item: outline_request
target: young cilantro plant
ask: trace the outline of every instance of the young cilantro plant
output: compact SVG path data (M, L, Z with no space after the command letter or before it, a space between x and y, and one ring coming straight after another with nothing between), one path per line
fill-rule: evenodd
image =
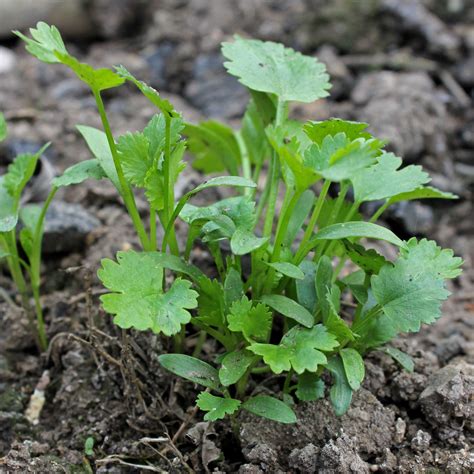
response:
M39 160L43 153L49 145L47 144L35 153L25 153L16 157L8 167L6 174L0 176L0 260L5 259L12 278L19 292L24 310L28 318L30 327L40 349L44 351L47 347L46 332L42 308L40 300L41 271L41 250L45 217L48 209L57 191L60 187L78 183L91 176L102 177L102 170L96 163L95 167L90 163L81 163L67 170L64 175L53 179L52 188L44 204L22 204L22 193L35 172ZM0 142L7 137L7 127L3 114L0 113ZM32 295L34 304L29 301ZM19 248L17 241L21 244Z
M187 123L168 101L121 66L114 70L94 69L69 55L57 30L40 22L29 38L17 33L26 41L28 50L44 62L65 64L89 85L95 98L105 131L78 126L95 158L89 161L95 178L106 177L117 187L142 243L142 251L118 252L116 260L104 259L97 275L110 292L100 297L104 308L121 328L143 330L174 337L176 353L163 354L158 358L165 369L205 388L196 401L208 421L236 415L241 410L284 423L296 422L292 397L306 402L326 396L325 380L331 381L328 393L337 415L345 413L364 378L364 354L380 348L409 370L414 369L409 357L387 344L400 333L415 332L440 317L440 305L449 295L444 282L459 275L461 259L427 239L403 241L388 229L374 223L390 205L400 201L425 198L454 199L454 195L426 186L431 178L418 166L402 167L402 159L384 150L385 143L367 132L367 124L334 119L301 123L288 118L291 102L312 102L327 95L331 85L324 66L315 58L305 56L279 44L239 38L222 46L226 69L248 88L251 97L239 131L213 120L197 124ZM125 80L135 86L160 110L143 130L113 137L101 96L101 90L121 85ZM229 173L207 180L177 200L174 187L185 165L182 160L186 147L193 157L193 166L205 173ZM202 208L188 202L196 193L213 186L231 186L238 193ZM196 240L207 246L219 276L211 278L191 263ZM367 239L383 240L399 248L399 255L393 263L366 246ZM281 377L282 395L271 396L258 385L269 372ZM146 227L136 209L134 192L142 188L149 203L149 223ZM358 210L367 201L383 201L380 209L366 221ZM189 225L186 242L179 242L174 232L177 218ZM207 338L214 340L217 351L213 357L200 357ZM164 230L162 242L156 242L158 221ZM339 191L335 199L329 197L330 188ZM254 183L265 181L262 191ZM340 310L347 301L350 312ZM168 271L174 278L163 278ZM281 206L277 200L283 191Z

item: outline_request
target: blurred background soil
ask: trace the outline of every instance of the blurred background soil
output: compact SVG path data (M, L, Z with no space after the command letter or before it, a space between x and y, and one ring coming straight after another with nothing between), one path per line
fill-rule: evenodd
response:
M217 118L236 126L246 107L247 91L223 69L219 44L236 34L280 42L323 60L332 78L331 96L314 104L293 106L292 115L302 120L323 120L334 116L370 123L370 131L389 142L388 147L409 162L423 165L433 178L432 185L460 196L455 202L408 202L392 208L384 220L403 239L413 235L437 239L441 245L451 247L465 259L465 272L450 288L454 295L445 307L443 319L418 335L400 338L395 344L414 356L416 371L409 375L380 353L371 355L366 364L368 375L347 416L335 418L325 400L298 406L299 424L283 428L270 422L242 416L240 435L236 441L226 423L204 424L197 414L190 422L195 391L191 384L169 380L155 361L163 343L153 335L137 334L125 340L98 307L99 288L94 275L101 259L138 243L131 226L110 185L90 182L67 190L54 205L46 227L43 297L52 345L48 355L39 358L18 313L0 301L0 472L146 472L185 472L190 469L199 472L425 472L433 469L450 472L472 472L474 369L474 210L474 2L470 0L216 0L36 0L0 0L0 107L9 122L9 139L0 147L0 169L19 152L35 150L48 140L52 143L29 199L42 200L42 184L51 164L57 171L90 156L74 125L100 126L94 102L86 87L63 67L46 65L29 56L9 32L43 20L59 25L72 53L98 67L122 64L170 98L188 121ZM115 134L141 129L156 110L130 88L122 86L105 94ZM37 425L31 425L23 414L39 381L47 399ZM178 195L195 186L202 178L189 165L179 185ZM95 438L94 456L85 456L83 446L87 437ZM200 265L206 267L206 251L198 248L193 258ZM262 381L269 390L279 390L280 379ZM7 277L0 272L0 285L15 294ZM166 436L172 438L182 425L182 437L167 443ZM211 359L214 349L210 344L205 350Z

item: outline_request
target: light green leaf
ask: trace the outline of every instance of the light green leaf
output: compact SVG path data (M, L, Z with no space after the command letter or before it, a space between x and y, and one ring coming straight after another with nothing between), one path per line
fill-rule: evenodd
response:
M368 167L376 162L376 156L379 151L379 142L375 140L370 140L358 139L351 142L344 133L339 133L334 136L329 135L325 137L320 145L314 144L305 151L303 164L307 168L328 180L335 182L339 182L350 179L359 171Z
M197 402L197 406L202 410L208 412L204 417L204 420L209 421L215 421L223 418L227 415L230 415L236 412L242 403L238 400L229 398L218 397L206 392L201 392L198 397Z
M102 259L102 268L98 271L98 275L104 286L114 292L101 296L104 309L115 316L114 323L123 328L134 328L140 330L150 329L156 333L162 332L168 336L178 333L181 329L181 325L187 323L192 319L188 310L197 307L197 299L198 293L190 289L191 282L177 278L165 294L162 289L163 268L154 252L138 253L133 251L117 252L117 263L109 259Z
M339 316L338 311L333 301L336 297L339 302L340 295L340 291L337 286L333 286L331 290L327 292L326 299L328 303L328 314L324 322L325 327L333 334L336 336L339 342L348 341L354 341L355 339L351 329L343 319Z
M352 390L358 390L365 376L365 369L364 362L360 354L355 349L351 348L345 348L340 351L340 356L342 360L347 380Z
M148 171L153 164L154 158L149 156L149 142L144 133L138 132L134 133L128 132L126 134L119 137L117 144L117 148L125 177L130 183L141 187L145 187L145 179Z
M180 116L178 112L176 112L172 104L167 100L162 98L158 92L153 88L145 83L135 78L125 67L121 65L115 68L119 76L125 80L132 82L153 105L160 109L162 113L170 117L178 117Z
M234 131L230 127L213 120L202 122L198 125L186 124L184 133L188 138L188 143L189 151L196 157L193 163L193 167L205 173L221 172L226 170L232 175L238 175L238 167L240 163L240 154L238 145L234 135Z
M0 142L4 140L7 136L7 125L4 116L2 112L0 112Z
M188 193L188 195L193 195L205 189L222 186L240 187L255 188L256 184L252 181L248 179L242 177L236 176L221 176L212 178L198 186L193 190Z
M226 354L221 363L222 364L219 370L219 378L222 385L227 386L234 384L243 376L254 359L254 356L245 350L236 351Z
M308 310L293 300L283 295L266 295L262 297L262 302L281 314L296 321L307 328L311 328L314 324L314 317Z
M412 192L424 184L430 181L429 175L423 171L421 166L411 165L399 170L403 160L392 153L383 153L378 159L377 163L356 173L351 179L355 195L355 201L360 203L362 202L386 199L403 193Z
M55 51L55 55L61 63L67 66L75 72L79 79L87 84L92 90L97 92L112 88L117 87L124 83L124 79L110 69L104 68L96 69L85 63L80 63L77 59L66 52L66 53Z
M4 176L0 176L0 233L4 232L8 232L15 228L18 221L18 212L17 207L13 198L9 193L6 188L4 182Z
M30 32L32 38L27 37L18 31L13 32L22 39L26 44L26 48L28 52L39 59L40 61L48 63L59 63L60 61L54 52L59 52L64 54L68 54L60 33L58 29L54 26L50 26L43 22L38 22L35 29L31 27Z
M352 399L352 390L347 380L343 364L340 358L336 355L331 358L328 363L327 368L331 373L333 377L333 384L330 390L330 398L336 415L341 416L346 413L350 406Z
M391 197L388 201L390 205L398 202L405 201L415 200L420 199L458 199L458 196L448 192L444 192L437 189L433 187L428 186L424 187L421 187L410 192L402 193L396 195Z
M237 77L242 84L253 90L275 94L282 101L312 102L320 98L328 96L330 85L325 66L316 59L297 52L278 43L244 39L236 36L234 43L222 43L222 53L229 61L223 63L229 73Z
M219 379L217 370L213 367L205 362L196 358L182 354L164 354L157 357L163 367L170 372L194 383L216 390L220 389Z
M16 200L18 200L24 188L33 175L37 165L38 160L47 146L47 145L35 154L31 154L29 153L18 155L8 167L7 172L4 176L4 186L11 196Z
M121 194L121 188L108 142L106 135L103 131L88 126L78 125L76 127L85 140L94 157L98 160L106 175L114 185Z
M346 222L328 226L317 232L313 240L337 240L349 238L363 238L361 237L383 240L403 248L406 244L401 240L390 230L379 225L368 222Z
M240 300L234 301L230 309L230 313L227 317L229 330L236 332L242 332L246 339L264 340L266 339L271 328L271 313L265 305L261 304L253 306L251 301L244 295Z
M245 144L251 163L256 164L261 164L270 155L270 149L265 132L265 123L260 114L257 106L254 100L251 100L248 105L242 121L241 132L242 138Z
M296 423L297 419L295 414L291 408L283 402L275 398L264 395L259 395L249 399L242 404L242 408L258 416L286 424Z
M20 218L24 225L20 232L20 241L23 249L28 257L29 259L32 253L34 236L37 225L39 221L40 215L42 210L41 206L34 204L28 204L30 205L23 206L20 211Z
M408 372L411 373L414 371L414 363L412 358L407 354L395 348L390 346L387 346L380 349L393 358L403 368Z
M419 265L419 270L437 275L441 279L455 278L462 273L461 265L464 263L461 257L454 257L453 249L442 249L435 241L424 239L419 241L415 238L411 238L406 244L406 247L400 250L400 255L405 259L409 259L414 264Z
M305 372L298 376L297 389L295 393L299 400L306 401L314 401L319 399L324 398L325 385L324 383L317 374L309 372Z
M250 230L243 228L237 228L233 234L231 240L231 249L234 255L244 255L250 253L259 248L263 246L268 241L268 237L258 237Z
M287 371L292 367L296 373L301 374L306 370L312 372L316 372L319 365L325 365L327 362L326 355L321 351L330 351L337 347L338 343L336 339L332 334L328 333L326 328L320 324L310 329L306 329L296 326L286 333L279 345L258 343L251 344L247 349L254 353L263 357L264 362L269 365L272 371L278 374L283 371Z
M62 175L53 179L52 184L55 187L60 187L79 184L88 179L94 179L99 180L107 177L98 159L90 159L76 164L66 169Z
M299 280L303 280L305 276L302 270L295 265L288 262L266 262L267 265L273 268L278 272L282 274L291 278Z
M368 127L367 123L342 120L338 118L332 118L325 121L309 121L304 126L304 131L312 141L318 145L321 145L326 136L334 136L343 132L349 141L353 141L359 138L362 138L367 140L372 138L371 134L364 130Z
M224 313L225 309L224 294L224 289L217 279L212 280L206 277L200 279L199 284L198 311L198 319L205 323L219 328L223 326L224 322Z

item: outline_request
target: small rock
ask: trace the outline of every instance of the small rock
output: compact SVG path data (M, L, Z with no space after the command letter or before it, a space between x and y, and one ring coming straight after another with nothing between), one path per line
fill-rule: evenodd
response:
M433 82L427 73L400 73L389 71L381 71L364 75L357 83L352 93L352 99L359 106L356 110L357 119L371 124L370 131L378 137L388 140L388 146L401 157L413 160L419 157L422 152L429 150L436 156L441 156L446 150L446 110L443 102L438 96Z
M15 65L16 61L16 57L14 53L10 49L0 46L0 75L3 74L7 73L11 71Z
M244 456L248 461L260 466L267 471L270 467L273 472L279 468L277 461L278 456L274 449L270 446L264 443L260 443L247 450L244 451Z
M330 440L322 449L318 465L318 472L330 474L335 472L354 473L361 474L370 472L368 464L361 459L357 452L356 444L355 441L344 434L335 440Z
M396 419L395 429L394 442L398 444L402 443L405 437L406 431L406 422L401 418Z
M195 61L193 69L193 78L186 88L185 94L191 103L203 112L203 114L209 117L224 119L239 117L244 113L248 98L248 94L244 87L238 83L237 79L229 75L225 70L223 66L224 59L221 54L205 54L199 55Z
M463 429L472 430L472 416L474 412L474 399L471 397L474 392L474 366L466 363L459 363L455 365L448 365L436 372L428 378L427 385L419 398L419 403L428 423L437 428L448 428L444 433L452 433L452 431L462 432ZM442 437L443 433L436 431Z
M95 229L100 226L99 220L78 204L72 204L60 201L53 202L46 215L44 228L43 249L43 253L62 253L80 251L84 246L87 236Z
M428 433L422 430L418 430L415 436L412 438L411 443L411 447L413 451L421 453L425 451L429 448L431 440L431 435Z
M288 463L290 467L297 470L303 474L310 474L315 472L318 464L318 460L319 448L310 443L302 449L294 449L290 454L288 459Z

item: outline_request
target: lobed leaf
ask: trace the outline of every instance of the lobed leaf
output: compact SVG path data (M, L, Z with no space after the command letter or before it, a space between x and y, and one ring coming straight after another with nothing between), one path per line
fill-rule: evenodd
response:
M236 412L239 408L241 404L240 400L215 396L207 392L201 392L198 397L197 402L197 406L202 410L208 412L204 417L204 420L209 421L215 421L223 418L227 415L230 415Z
M88 179L94 179L99 180L107 177L98 159L91 159L76 164L66 169L62 175L54 178L51 184L55 187L62 187L72 185L79 184Z
M270 330L272 321L271 313L265 305L261 304L253 306L251 301L245 295L239 300L234 301L230 309L230 314L227 314L228 326L231 331L243 333L246 339L251 340L266 340Z
M368 126L367 123L343 120L338 118L332 118L324 121L309 121L303 127L305 132L312 142L318 145L321 145L326 137L329 136L333 137L341 133L345 135L350 142L360 138L367 140L372 138L371 134L365 131Z

